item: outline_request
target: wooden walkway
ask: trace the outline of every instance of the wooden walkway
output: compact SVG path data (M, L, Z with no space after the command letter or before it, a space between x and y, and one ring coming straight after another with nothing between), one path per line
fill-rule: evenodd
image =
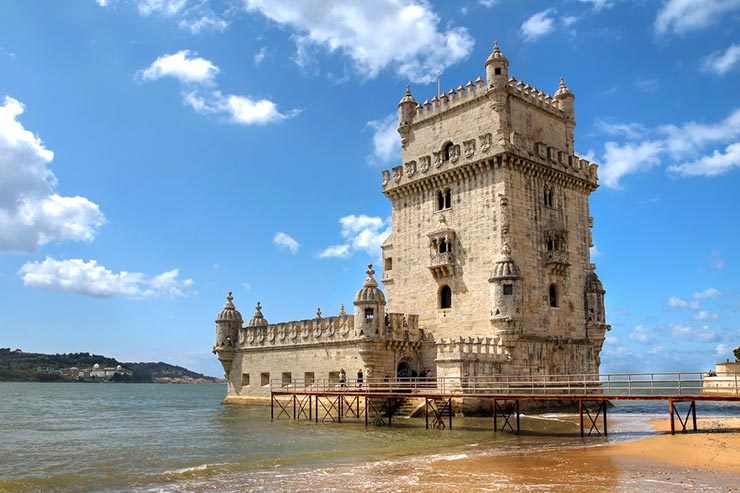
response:
M502 431L520 432L520 406L521 402L542 401L578 404L580 436L608 435L608 402L616 400L645 401L662 401L667 404L672 434L678 429L683 433L697 430L696 402L721 402L740 403L740 389L737 375L723 376L723 388L709 387L707 375L697 372L676 373L607 374L597 375L566 375L518 378L508 377L450 378L414 378L389 380L301 381L279 382L279 386L271 384L271 420L284 418L320 422L364 421L365 425L392 425L394 410L407 398L424 399L424 416L426 428L453 428L453 401L460 399L472 399L489 402L493 418L492 427L495 432Z

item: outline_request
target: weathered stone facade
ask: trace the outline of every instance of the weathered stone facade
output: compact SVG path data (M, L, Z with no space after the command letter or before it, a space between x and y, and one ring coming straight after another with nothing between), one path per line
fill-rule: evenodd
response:
M606 331L603 288L590 261L592 219L589 212L589 195L598 187L597 166L574 155L574 96L562 80L553 97L508 76L508 61L496 44L485 64L486 82L480 79L418 104L408 88L399 105L399 130L403 151L403 164L382 172L383 192L392 202L392 232L383 245L383 282L388 294L388 304L368 268L368 277L355 300L354 317L341 312L340 316L270 325L262 318L260 307L246 329L234 320L230 299L217 320L217 352L229 379L229 395L265 394L263 373L274 379L328 378L344 367L351 378L358 367L369 377L394 377L399 371L443 377L464 377L490 375L545 375L599 372L599 357Z

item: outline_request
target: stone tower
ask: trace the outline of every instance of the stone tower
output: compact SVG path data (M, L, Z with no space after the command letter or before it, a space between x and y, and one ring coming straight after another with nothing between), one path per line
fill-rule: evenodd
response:
M598 372L599 356L607 326L604 315L603 288L590 261L591 225L588 196L598 188L597 166L574 155L574 96L562 78L553 97L509 76L509 62L496 43L485 63L486 82L479 78L418 104L408 87L398 106L403 164L383 173L383 192L392 203L392 232L383 245L383 282L388 294L388 311L419 314L419 326L436 341L436 373L441 376L561 374Z

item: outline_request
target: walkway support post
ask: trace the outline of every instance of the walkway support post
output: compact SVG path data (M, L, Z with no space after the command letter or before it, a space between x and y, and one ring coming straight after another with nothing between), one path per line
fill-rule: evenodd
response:
M579 406L579 417L580 431L580 435L583 439L584 435L584 429L583 408L583 400L581 399L580 398L578 402Z
M425 397L425 428L428 429L429 429L429 417L428 413L429 401L428 397Z
M275 398L273 394L271 392L271 422L273 422L274 418L274 400Z
M697 427L696 408L696 401L692 401L691 406L693 422L693 430L697 432Z
M604 400L603 402L602 400L603 410L603 420L604 432L604 436L608 436L607 425L607 407L608 401Z
M497 401L495 398L492 400L493 406L493 417L494 433L498 432L497 427Z
M670 416L670 423L671 435L675 435L674 413L674 407L673 400L669 400Z
M453 413L452 402L452 398L450 397L448 401L448 405L449 409L448 413L449 421L449 428L452 429L452 421Z
M520 415L519 398L515 400L516 421L516 433L518 434L520 431Z

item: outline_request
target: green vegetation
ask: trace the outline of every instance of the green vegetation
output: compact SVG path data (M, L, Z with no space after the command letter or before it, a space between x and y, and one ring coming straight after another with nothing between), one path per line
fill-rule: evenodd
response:
M740 362L740 346L733 350L736 362Z
M112 375L109 380L115 382L153 382L163 378L182 380L196 379L201 381L216 382L218 379L200 374L181 367L161 362L151 363L134 363L120 362L113 358L89 353L76 353L54 354L28 353L8 348L0 348L0 381L42 381L47 382L76 380L72 373L62 374L60 370L75 367L82 369L93 367L96 363L102 368L108 367L115 368L119 365L129 372Z

